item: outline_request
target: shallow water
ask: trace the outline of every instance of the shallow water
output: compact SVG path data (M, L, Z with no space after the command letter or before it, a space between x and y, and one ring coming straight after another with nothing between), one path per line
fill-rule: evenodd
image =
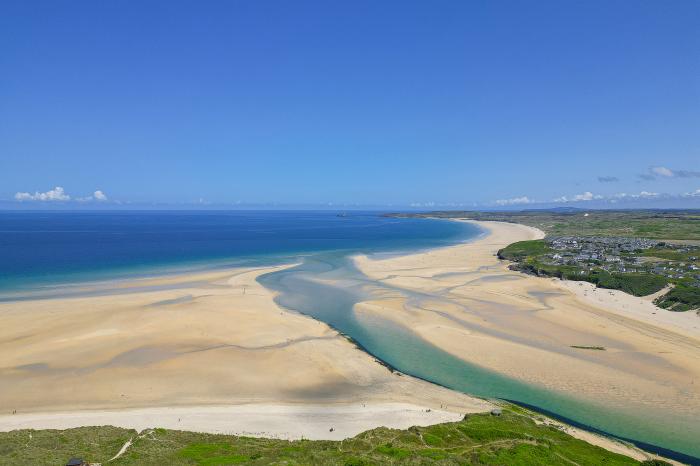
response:
M700 446L696 441L700 432L700 424L696 419L671 416L666 413L635 413L624 407L587 402L517 381L470 364L424 341L408 329L378 318L359 317L352 309L356 303L371 299L377 293L399 293L410 299L437 299L431 296L421 296L367 279L343 253L324 253L309 257L299 266L259 277L259 281L265 286L278 292L278 304L324 321L352 339L366 351L397 370L456 390L481 397L506 399L541 409L568 421L619 437L636 441L648 449L657 446L660 453L688 462L695 462L694 456L700 457Z

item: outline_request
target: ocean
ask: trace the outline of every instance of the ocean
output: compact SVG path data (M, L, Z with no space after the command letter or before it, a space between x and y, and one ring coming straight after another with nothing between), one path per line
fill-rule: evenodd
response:
M478 229L471 225L447 221L425 221L418 219L399 219L384 217L374 212L357 212L347 213L302 211L160 212L0 212L0 290L32 289L48 285L120 278L169 272L217 267L272 264L292 261L301 256L326 251L371 252L396 252L443 246L468 239L479 233Z

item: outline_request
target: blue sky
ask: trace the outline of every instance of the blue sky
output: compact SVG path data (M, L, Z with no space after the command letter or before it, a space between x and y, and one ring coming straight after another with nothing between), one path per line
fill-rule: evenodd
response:
M211 206L382 206L423 208L474 207L520 207L532 205L649 206L700 207L700 4L697 0L653 1L634 0L574 1L257 1L157 2L26 0L3 2L0 34L0 207Z

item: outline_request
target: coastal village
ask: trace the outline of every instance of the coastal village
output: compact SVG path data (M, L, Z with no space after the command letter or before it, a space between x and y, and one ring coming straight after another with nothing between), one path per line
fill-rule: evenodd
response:
M662 276L670 280L686 280L693 286L700 287L700 247L695 246L671 244L654 240L638 238L587 236L564 236L550 238L546 241L551 251L543 255L541 259L545 264L576 266L584 274L595 268L618 273L650 273Z

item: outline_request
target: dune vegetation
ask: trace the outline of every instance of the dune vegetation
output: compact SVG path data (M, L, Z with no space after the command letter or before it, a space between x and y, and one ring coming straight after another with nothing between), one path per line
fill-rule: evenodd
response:
M80 457L87 461L105 463L116 455L127 441L133 442L121 455L107 464L114 465L201 465L205 466L243 464L263 465L272 464L301 465L315 464L332 465L438 464L447 465L483 464L534 465L576 464L581 465L624 465L641 464L634 459L614 453L574 438L555 427L536 423L530 416L516 412L516 408L497 416L486 414L469 415L459 422L399 430L379 428L362 433L353 438L340 441L299 440L293 441L176 431L155 428L139 433L133 430L111 427L86 427L64 430L21 430L0 434L0 464L64 465L70 457Z

